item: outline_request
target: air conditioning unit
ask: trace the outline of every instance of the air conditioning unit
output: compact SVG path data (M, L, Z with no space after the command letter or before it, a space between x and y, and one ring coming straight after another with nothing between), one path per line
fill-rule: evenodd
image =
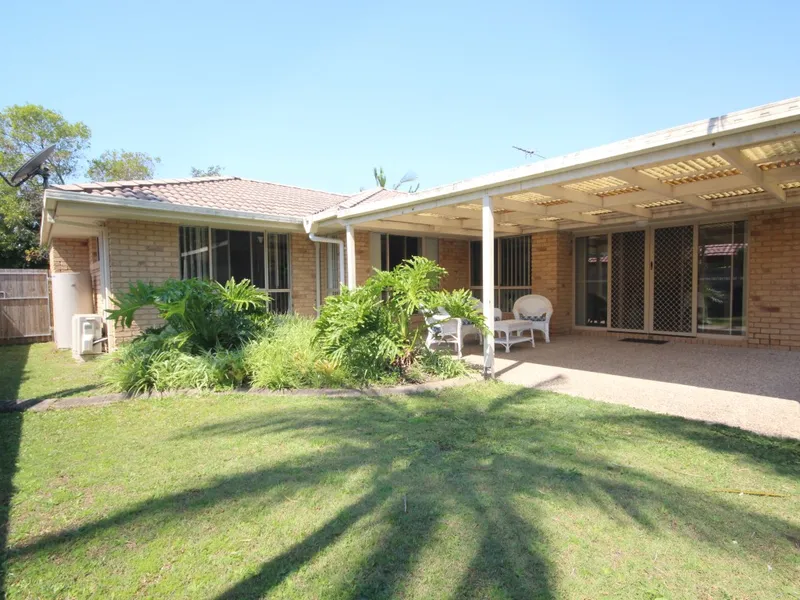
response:
M102 316L95 314L75 314L72 319L72 353L74 358L81 360L88 355L94 355L101 354L103 350L103 343L104 339L102 335L103 327Z

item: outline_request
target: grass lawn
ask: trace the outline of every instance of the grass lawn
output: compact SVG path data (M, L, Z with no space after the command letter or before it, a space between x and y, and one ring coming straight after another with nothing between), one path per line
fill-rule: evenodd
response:
M9 525L0 529L7 549L3 582L8 598L526 598L800 598L800 444L574 398L498 384L479 384L416 397L343 399L238 395L135 400L102 408L0 415L2 493L11 496ZM757 490L782 495L775 497L723 493L721 489Z
M0 346L0 401L23 399L27 400L98 395L104 392L99 372L100 361L80 363L73 359L70 350L56 350L53 343L38 343L40 344Z

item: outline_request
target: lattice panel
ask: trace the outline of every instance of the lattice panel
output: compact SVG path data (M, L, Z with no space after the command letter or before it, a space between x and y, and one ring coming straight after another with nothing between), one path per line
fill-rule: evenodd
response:
M654 230L653 253L653 330L661 332L692 333L693 246L693 226L682 227L660 228Z
M612 329L643 330L645 323L645 271L644 267L645 251L645 231L630 231L612 234L611 262L611 314L610 323Z

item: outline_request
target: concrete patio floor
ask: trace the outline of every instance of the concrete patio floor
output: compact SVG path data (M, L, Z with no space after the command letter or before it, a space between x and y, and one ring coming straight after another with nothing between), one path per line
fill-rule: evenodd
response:
M496 352L496 374L501 381L607 402L627 405L656 412L738 427L767 435L800 438L800 353L671 342L661 345L622 342L614 338L582 336L553 336L549 345L537 334L536 349L519 343L507 355L499 345ZM481 347L472 344L464 348L471 364L482 364Z

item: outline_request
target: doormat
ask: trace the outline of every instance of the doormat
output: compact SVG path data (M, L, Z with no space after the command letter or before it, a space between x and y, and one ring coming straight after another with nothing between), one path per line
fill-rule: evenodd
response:
M668 343L668 340L656 340L636 338L622 338L620 341L624 342L639 343L643 344L660 345Z

